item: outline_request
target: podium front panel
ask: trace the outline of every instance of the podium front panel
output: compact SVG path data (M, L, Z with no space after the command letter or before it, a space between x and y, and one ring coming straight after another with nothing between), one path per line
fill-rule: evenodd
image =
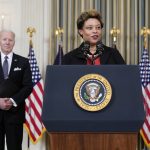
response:
M139 70L139 66L133 65L106 65L94 66L82 65L84 66L76 65L49 66L51 65L47 66L45 85L44 92L44 101L42 113L42 119L46 128L50 132L136 132L140 130L144 121L145 117L144 109L143 105L142 92L140 78ZM111 85L112 89L112 97L110 103L103 109L99 111L93 112L87 111L79 107L76 103L74 99L73 93L74 87L77 81L83 76L92 73L99 74L103 76L108 80Z

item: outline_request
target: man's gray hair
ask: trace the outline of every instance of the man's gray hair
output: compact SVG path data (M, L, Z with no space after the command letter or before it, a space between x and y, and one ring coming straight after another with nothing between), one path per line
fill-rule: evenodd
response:
M12 33L12 34L14 37L15 40L15 34L12 30L8 30L4 29L0 31L0 36L1 38L1 34L5 32L9 32Z

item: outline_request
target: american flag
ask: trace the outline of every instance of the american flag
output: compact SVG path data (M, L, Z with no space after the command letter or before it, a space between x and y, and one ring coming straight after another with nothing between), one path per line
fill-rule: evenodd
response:
M144 49L143 52L140 63L139 62L140 68L140 73L142 86L142 90L144 102L144 106L146 114L145 122L144 123L141 130L140 129L140 133L147 147L150 147L150 62L149 58L148 51L147 49Z
M34 51L32 47L33 46L30 46L29 53L29 61L32 74L33 90L32 92L26 100L25 116L26 120L24 126L25 124L25 129L26 129L30 138L30 139L34 144L38 142L38 141L42 136L45 130L45 128L42 122L41 117L42 112L43 98L44 89L43 86L43 81L40 74L38 64L37 66L37 61L35 57Z

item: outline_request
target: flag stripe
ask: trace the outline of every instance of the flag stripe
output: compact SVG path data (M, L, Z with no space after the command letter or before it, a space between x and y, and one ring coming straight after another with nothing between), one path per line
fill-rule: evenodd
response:
M34 118L31 116L30 115L30 120L33 126L33 130L31 127L32 132L35 134L35 133L39 135L40 135L40 130L35 122L36 121L34 116Z
M144 100L144 104L145 110L147 114L150 114L150 102L148 97L150 97L146 94L149 92L147 92L148 88L146 87L145 89L142 85L142 89ZM147 90L145 90L146 88Z
M30 101L33 103L30 103L34 105L32 105L33 107L36 103L36 106L39 106L40 109L42 107L42 103L41 103L40 99L37 94L37 89L35 90L34 88L32 93L34 98ZM38 110L40 110L39 108Z
M147 136L147 131L148 133L147 128L147 127L144 123L143 126L143 128L141 130L142 138L143 136L144 140L146 143L150 141L149 140Z
M44 93L44 89L43 80L42 79L38 82L37 87L38 85L40 92L41 90L42 95Z
M38 129L36 124L35 123L35 119L36 115L35 114L35 110L34 112L32 108L34 107L31 105L31 108L29 116L30 116L30 120L29 125L31 121L32 124L31 125L33 126L37 133L39 133L40 136L40 133L39 129ZM31 127L31 129L32 129L32 128ZM33 130L33 132L34 132L34 131Z
M37 101L36 102L35 92L31 92L33 93L29 96L31 97L30 102L31 109L34 109L32 107L36 108L36 110L34 111L38 111L39 115L39 117L42 112L41 107Z
M31 131L31 128L28 122L26 122L26 126L29 131L27 132L31 135L29 136L33 138L32 139L34 142L36 139L34 135Z
M31 113L31 117L32 115L33 117L36 116L40 119L38 120L42 119L40 117L40 114L37 109L37 105L36 107L32 101L31 102L31 111L34 113Z

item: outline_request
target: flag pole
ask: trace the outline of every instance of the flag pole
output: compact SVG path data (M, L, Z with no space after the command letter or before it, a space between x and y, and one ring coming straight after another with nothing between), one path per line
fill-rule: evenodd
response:
M61 65L62 64L63 50L62 51L63 43L63 39L62 41L63 37L63 31L64 33L63 28L58 27L55 31L56 38L57 38L56 44L57 52L56 50L56 55L54 61L54 65Z
M115 48L116 49L117 37L120 32L120 30L115 27L113 27L110 31L111 36L112 34L113 40L113 48Z
M57 45L56 49L59 50L59 46L62 46L62 37L64 30L63 32L63 28L58 27L55 31L55 34L57 38L57 42L56 47Z
M33 34L34 33L36 32L35 28L29 27L27 29L27 34L29 34L29 47L32 48L33 48L33 44L32 40ZM28 135L27 148L27 150L30 150L30 142L29 133ZM30 111L30 109L28 110ZM30 113L31 112L29 112L29 113Z

